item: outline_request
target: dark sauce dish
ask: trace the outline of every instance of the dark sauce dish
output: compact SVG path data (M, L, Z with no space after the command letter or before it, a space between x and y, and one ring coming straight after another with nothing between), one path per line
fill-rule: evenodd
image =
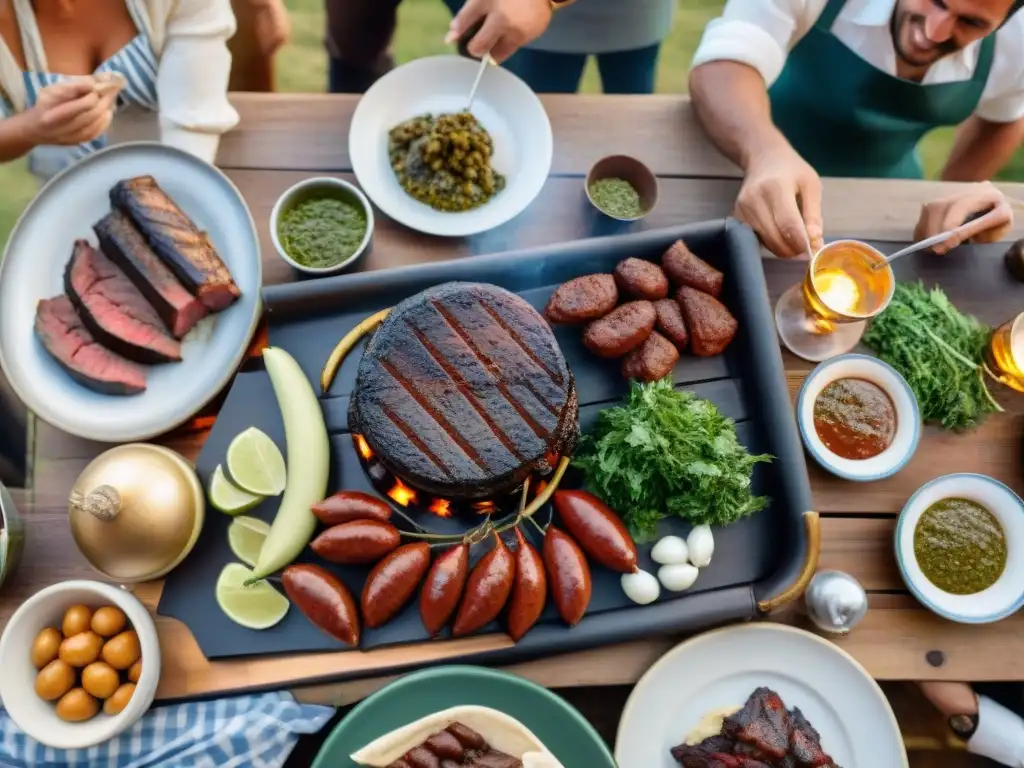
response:
M860 482L871 482L892 476L904 467L916 451L921 434L921 419L916 397L902 376L889 365L871 356L859 354L845 354L830 359L818 365L806 378L798 395L796 409L799 430L806 450L824 469L843 479Z

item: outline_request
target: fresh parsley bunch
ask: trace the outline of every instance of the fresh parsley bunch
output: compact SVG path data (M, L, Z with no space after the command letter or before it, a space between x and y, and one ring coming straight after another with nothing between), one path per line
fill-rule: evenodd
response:
M584 436L573 463L586 475L588 487L621 516L638 542L654 538L658 521L672 514L696 524L721 525L731 523L767 506L767 497L753 497L750 487L754 464L772 460L769 455L752 455L738 442L734 422L722 415L714 403L675 389L668 378L652 383L632 383L625 405L601 411L593 432Z
M921 282L896 284L892 301L883 313L873 320L863 338L864 343L905 378L916 396L923 421L941 423L946 429L965 430L978 426L988 414L1000 409L985 385L982 363L984 351L991 329L972 316L960 313L938 286L927 291Z

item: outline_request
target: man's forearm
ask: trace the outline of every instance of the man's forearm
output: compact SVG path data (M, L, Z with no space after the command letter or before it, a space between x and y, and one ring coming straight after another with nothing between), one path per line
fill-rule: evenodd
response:
M690 92L697 115L707 135L720 151L743 169L747 169L752 159L766 151L789 143L772 123L770 104L764 79L756 69L745 64L731 61L715 61L695 67L690 74Z
M25 112L8 118L0 119L0 162L7 162L23 157L36 145L31 129L30 120Z
M1024 119L1008 123L993 123L972 115L958 130L954 146L941 174L942 181L982 181L991 179L1008 161L1024 140Z

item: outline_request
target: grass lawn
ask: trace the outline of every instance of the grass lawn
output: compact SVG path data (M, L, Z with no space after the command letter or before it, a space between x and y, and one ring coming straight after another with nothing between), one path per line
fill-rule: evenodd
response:
M285 0L292 13L293 40L277 58L278 88L283 91L302 92L323 92L326 88L326 61L322 42L324 29L323 0ZM688 66L704 25L718 13L724 0L680 0L675 27L663 48L657 83L659 92L682 93L686 88ZM451 17L441 0L404 0L401 6L399 27L395 44L395 55L400 62L451 50L441 42ZM34 192L35 184L25 170L24 161L0 165L0 242L4 242L17 217ZM928 174L935 176L951 144L952 130L941 129L927 136L921 147ZM1017 157L999 177L1006 180L1024 181L1024 152L1018 152ZM585 74L583 91L599 92L599 79L592 61Z

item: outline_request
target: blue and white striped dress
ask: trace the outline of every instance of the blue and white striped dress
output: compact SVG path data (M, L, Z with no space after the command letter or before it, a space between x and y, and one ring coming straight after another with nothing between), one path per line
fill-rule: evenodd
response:
M114 72L122 75L128 82L117 98L116 110L131 104L153 111L158 110L157 84L158 59L152 45L145 33L143 0L126 0L126 5L139 32L137 36L98 67L93 74ZM67 75L50 72L31 0L13 0L14 7L27 67L23 75L27 95L26 108L33 107L42 88L73 78ZM48 178L85 156L106 146L109 139L104 135L89 142L74 146L38 146L29 153L29 168L37 177ZM0 104L0 109L9 115L14 111L9 104Z

